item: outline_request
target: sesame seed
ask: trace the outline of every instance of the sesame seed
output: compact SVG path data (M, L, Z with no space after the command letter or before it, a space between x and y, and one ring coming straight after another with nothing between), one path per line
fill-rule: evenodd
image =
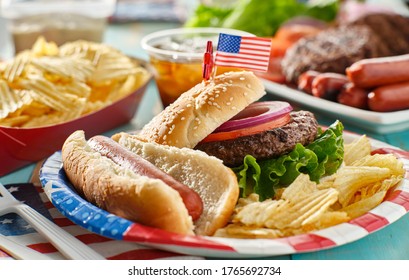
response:
M184 119L185 121L185 117L181 117L182 122Z
M234 110L238 109L234 106L231 108Z
M235 98L232 97L231 96L229 100L231 101Z
M249 94L246 92L244 92L244 96L247 96Z
M239 79L241 80L245 80L245 77L240 77Z
M251 85L249 84L246 85L248 86L246 87L251 88Z
M195 130L199 127L197 126L195 126L194 125L193 130Z
M227 102L226 105L230 106L231 104L231 102Z

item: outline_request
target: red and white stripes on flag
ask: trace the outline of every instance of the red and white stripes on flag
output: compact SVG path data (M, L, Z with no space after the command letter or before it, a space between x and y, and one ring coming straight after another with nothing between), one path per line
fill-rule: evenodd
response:
M265 72L267 71L269 64L269 60L272 42L270 38L266 38L241 36L220 33L219 36L217 51L215 57L215 65L218 66L235 67L250 70Z

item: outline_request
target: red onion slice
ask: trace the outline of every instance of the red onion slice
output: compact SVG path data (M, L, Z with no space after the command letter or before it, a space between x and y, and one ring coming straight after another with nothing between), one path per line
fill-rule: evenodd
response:
M228 121L219 126L214 132L224 132L241 129L264 123L271 121L288 113L292 111L293 109L289 103L281 101L266 101L264 102L259 102L253 103L248 106L242 111Z

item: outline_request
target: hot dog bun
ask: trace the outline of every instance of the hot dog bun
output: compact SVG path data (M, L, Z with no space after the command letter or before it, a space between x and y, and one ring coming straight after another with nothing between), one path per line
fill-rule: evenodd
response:
M238 72L229 72L218 76L208 81L204 81L183 94L173 103L167 107L147 124L142 129L139 134L139 138L147 142L151 142L178 147L184 147L193 148L208 135L215 130L218 126L231 118L241 111L251 103L258 100L265 94L265 89L261 81L255 76L253 72L245 71Z
M202 215L195 223L195 227L194 232L199 235L213 235L216 230L226 224L231 217L239 195L239 189L237 179L231 169L223 165L221 160L214 157L209 156L203 152L186 148L180 148L149 142L145 142L138 140L137 136L128 134L122 132L111 137L125 148L129 149L152 163L156 166L170 175L177 180L195 190L201 197L204 205Z
M126 133L122 133L112 136L116 141L125 148L141 156L180 182L196 191L200 196L203 202L203 213L194 224L182 199L178 192L159 179L154 179L134 173L130 169L122 167L110 159L93 150L86 140L83 131L77 131L68 137L62 148L63 166L68 178L80 194L84 196L88 201L116 215L150 226L173 232L185 234L212 235L219 228L227 223L232 213L238 198L239 190L236 177L232 171L223 165L221 161L202 152L186 148L182 149L153 143L145 143Z
M76 131L67 138L62 148L62 155L63 165L66 175L78 192L90 202L101 208L119 216L150 226L181 234L193 234L193 222L178 192L170 187L160 180L137 175L131 171L116 164L111 160L97 152L93 151L87 142L83 131Z

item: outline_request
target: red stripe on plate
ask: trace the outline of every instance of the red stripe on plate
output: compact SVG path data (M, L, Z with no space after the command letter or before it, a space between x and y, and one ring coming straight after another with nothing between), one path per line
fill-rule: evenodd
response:
M386 218L376 215L372 213L369 212L359 217L354 219L349 222L351 224L357 225L363 228L370 233L379 229L389 224L389 222Z
M380 148L373 151L372 150L372 154L378 153L381 154L393 154L400 158L408 159L409 161L409 152L407 151L391 148Z
M123 240L128 241L140 242L144 242L148 241L154 243L160 244L164 244L188 247L195 248L204 248L225 251L236 251L235 249L227 245L212 241L199 236L189 236L172 233L160 229L156 229L141 225L137 224L132 224L123 235Z
M152 249L136 249L138 250L133 250L123 253L109 257L106 259L113 260L152 260L162 258L166 258L180 256L179 254L163 251Z
M392 193L386 200L397 204L405 208L406 211L409 211L409 194L408 192L400 191L396 191Z
M325 237L320 236L313 234L304 234L300 235L294 236L287 238L288 244L289 244L295 249L299 252L307 251L325 248L331 247L337 245L334 241Z

